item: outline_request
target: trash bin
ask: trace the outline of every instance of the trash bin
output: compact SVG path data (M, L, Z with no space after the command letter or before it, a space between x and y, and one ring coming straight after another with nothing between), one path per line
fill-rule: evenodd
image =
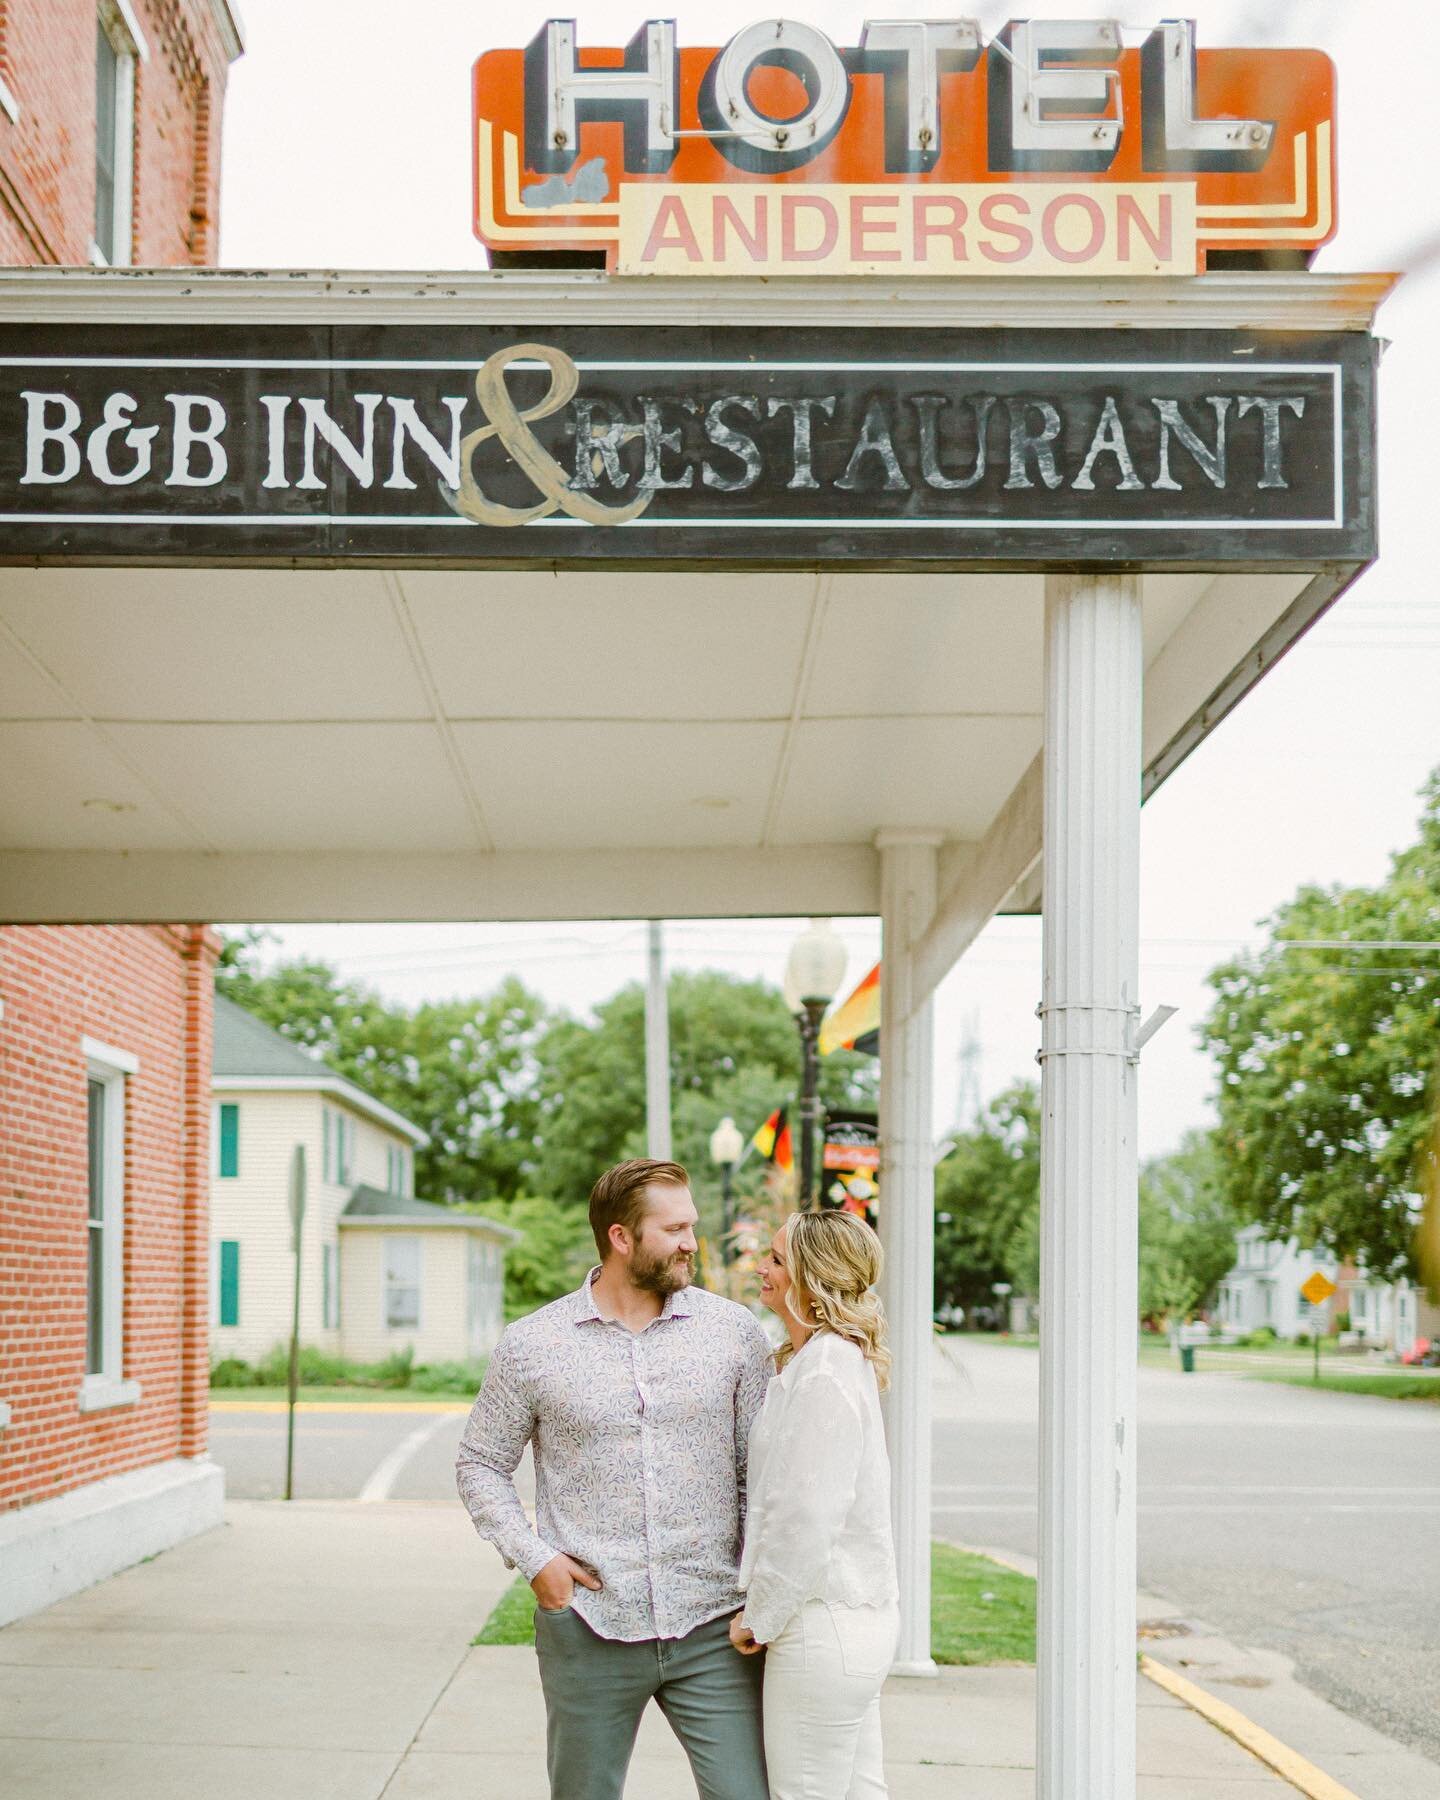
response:
M1187 1373L1194 1372L1195 1364L1195 1347L1191 1344L1181 1344L1180 1351L1181 1371Z

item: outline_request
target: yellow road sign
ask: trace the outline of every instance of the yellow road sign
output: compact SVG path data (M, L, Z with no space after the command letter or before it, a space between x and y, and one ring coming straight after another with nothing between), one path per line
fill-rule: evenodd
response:
M1300 1293L1310 1304L1318 1306L1328 1299L1337 1291L1336 1284L1317 1269L1301 1286Z

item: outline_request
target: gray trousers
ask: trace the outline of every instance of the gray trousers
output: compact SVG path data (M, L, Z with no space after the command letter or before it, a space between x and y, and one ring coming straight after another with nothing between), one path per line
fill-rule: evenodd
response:
M701 1800L768 1800L761 1713L764 1656L741 1656L729 1642L729 1614L703 1624L682 1638L620 1642L602 1638L571 1608L551 1612L536 1606L535 1644L547 1710L547 1761L552 1800L620 1800L643 1710L652 1698L659 1704L688 1756Z

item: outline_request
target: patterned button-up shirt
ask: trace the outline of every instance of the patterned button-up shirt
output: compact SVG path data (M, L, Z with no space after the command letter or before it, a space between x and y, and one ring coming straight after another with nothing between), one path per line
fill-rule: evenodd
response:
M528 1581L561 1552L591 1566L604 1584L597 1592L576 1584L573 1607L600 1636L623 1641L677 1638L744 1603L736 1582L744 1519L748 1436L774 1368L769 1342L754 1315L735 1303L693 1286L668 1296L660 1315L638 1334L600 1316L590 1287L598 1267L580 1288L508 1327L497 1344L464 1431L456 1466L457 1487L476 1528ZM528 1441L534 1447L537 1516L532 1530L512 1478Z

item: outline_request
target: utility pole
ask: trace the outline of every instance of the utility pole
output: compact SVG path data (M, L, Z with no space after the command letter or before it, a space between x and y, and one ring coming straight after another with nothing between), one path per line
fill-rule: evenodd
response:
M663 959L662 921L651 920L648 926L648 969L645 1023L647 1117L647 1144L649 1157L668 1162L672 1157L668 1004Z

